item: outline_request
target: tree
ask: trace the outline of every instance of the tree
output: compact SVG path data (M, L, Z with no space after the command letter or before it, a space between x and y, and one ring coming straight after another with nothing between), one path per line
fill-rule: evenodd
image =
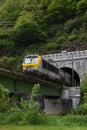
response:
M81 15L84 14L87 9L87 0L82 0L78 2L77 5L77 14Z
M13 0L6 0L0 8L0 18L4 20L4 21L9 20L7 21L14 22L16 20L20 13L22 9L24 4L23 1L19 0L20 1L16 0L15 1ZM11 23L10 22L10 24L11 24Z
M83 18L84 22L85 23L83 23L86 30L87 28L87 10L84 15L84 20Z
M28 45L29 44L42 42L46 41L46 37L47 39L46 34L46 33L42 31L42 30L38 24L35 20L34 18L34 14L32 13L26 12L22 12L22 14L18 19L15 25L14 29L15 35L14 36L15 40L23 45Z

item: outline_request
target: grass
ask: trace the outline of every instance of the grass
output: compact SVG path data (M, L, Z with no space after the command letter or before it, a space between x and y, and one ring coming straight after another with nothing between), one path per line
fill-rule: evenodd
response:
M13 124L9 125L4 124L2 125L1 123L0 128L0 130L87 130L87 116L81 116L77 115L79 116L69 115L67 116L48 116L47 120L47 124L44 124L44 123L41 125L28 125L30 124L24 125L21 124L17 125L11 125Z
M36 126L0 126L0 130L87 130L87 127L81 126L48 126L42 125L44 126L38 125Z
M11 125L13 124L7 125L9 124L5 125L7 124L1 124L0 126L0 130L87 130L87 116L82 116L76 115L78 116L72 115L68 115L66 116L47 116L46 120L47 119L46 121L45 119L46 123L47 124L42 123L44 124L36 125L28 125L30 124L25 125L21 124L17 125Z

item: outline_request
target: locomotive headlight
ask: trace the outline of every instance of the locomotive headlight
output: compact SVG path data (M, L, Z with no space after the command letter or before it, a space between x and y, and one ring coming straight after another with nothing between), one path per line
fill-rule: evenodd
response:
M35 69L38 69L36 66Z
M23 67L23 71L24 70L27 68Z

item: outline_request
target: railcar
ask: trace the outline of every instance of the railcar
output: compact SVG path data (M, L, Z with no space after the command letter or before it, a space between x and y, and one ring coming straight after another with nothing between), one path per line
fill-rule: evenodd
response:
M36 74L42 76L44 76L50 79L55 80L59 80L70 84L71 82L71 75L64 71L65 70L60 69L52 64L50 63L46 60L40 56L35 54L31 55L29 55L25 56L22 64L23 72L25 73L32 74Z

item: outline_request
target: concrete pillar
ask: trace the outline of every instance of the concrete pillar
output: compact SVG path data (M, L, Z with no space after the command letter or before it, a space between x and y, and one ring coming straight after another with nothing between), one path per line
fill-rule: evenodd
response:
M76 108L77 106L80 102L80 98L81 96L80 91L80 87L70 87L69 90L69 98L72 99L73 104L73 108Z
M69 87L63 87L63 89L61 91L61 97L60 95L61 99L69 99Z
M45 113L48 114L52 115L56 115L62 112L62 104L61 99L49 99L45 98L44 100L45 106Z
M78 86L74 87L63 87L63 89L61 91L61 97L60 95L61 99L72 99L72 107L75 108L76 108L80 101L80 95L81 97L80 92L80 87L76 87Z

